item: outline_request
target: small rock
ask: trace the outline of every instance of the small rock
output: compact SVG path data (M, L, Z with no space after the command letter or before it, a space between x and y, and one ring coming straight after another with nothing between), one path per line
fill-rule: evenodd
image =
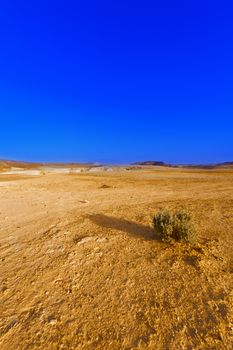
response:
M57 323L57 319L53 316L48 316L48 323L52 325L56 324Z
M98 188L103 189L111 188L111 186L104 184Z

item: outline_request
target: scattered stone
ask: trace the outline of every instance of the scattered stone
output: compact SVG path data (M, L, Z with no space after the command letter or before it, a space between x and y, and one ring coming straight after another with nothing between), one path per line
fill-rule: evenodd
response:
M60 278L59 278L55 280L54 283L62 282L63 280Z
M77 241L78 246L79 245L86 243L90 241L96 240L96 237L90 236L88 236L86 237L81 238L79 241Z
M48 323L51 325L55 325L57 323L57 319L53 316L48 316Z

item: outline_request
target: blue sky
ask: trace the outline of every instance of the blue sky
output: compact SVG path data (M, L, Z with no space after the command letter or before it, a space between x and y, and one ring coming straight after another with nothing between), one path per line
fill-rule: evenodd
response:
M58 1L45 0L24 1L2 0L0 6L0 158L6 158L39 161L72 161L129 162L151 159L177 163L197 163L233 160L233 25L233 6L230 1L131 1L123 0L113 1Z

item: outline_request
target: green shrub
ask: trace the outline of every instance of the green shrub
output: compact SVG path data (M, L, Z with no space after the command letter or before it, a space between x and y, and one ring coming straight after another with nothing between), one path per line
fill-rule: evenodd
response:
M196 234L194 226L192 222L192 218L190 214L184 211L178 211L174 213L167 212L166 210L155 215L153 219L153 224L155 231L159 234L162 239L167 240L172 240L190 242L195 242Z

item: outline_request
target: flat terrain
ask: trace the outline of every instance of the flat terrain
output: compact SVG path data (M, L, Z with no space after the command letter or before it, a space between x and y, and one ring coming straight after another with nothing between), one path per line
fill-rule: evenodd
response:
M233 345L233 287L233 169L212 170L155 168L128 170L118 168L111 171L75 174L48 173L31 176L27 174L0 174L0 350L111 349L151 349L155 350L232 349ZM151 228L152 215L163 208L172 209L187 208L193 215L198 231L198 240L196 244L166 243L159 239Z

